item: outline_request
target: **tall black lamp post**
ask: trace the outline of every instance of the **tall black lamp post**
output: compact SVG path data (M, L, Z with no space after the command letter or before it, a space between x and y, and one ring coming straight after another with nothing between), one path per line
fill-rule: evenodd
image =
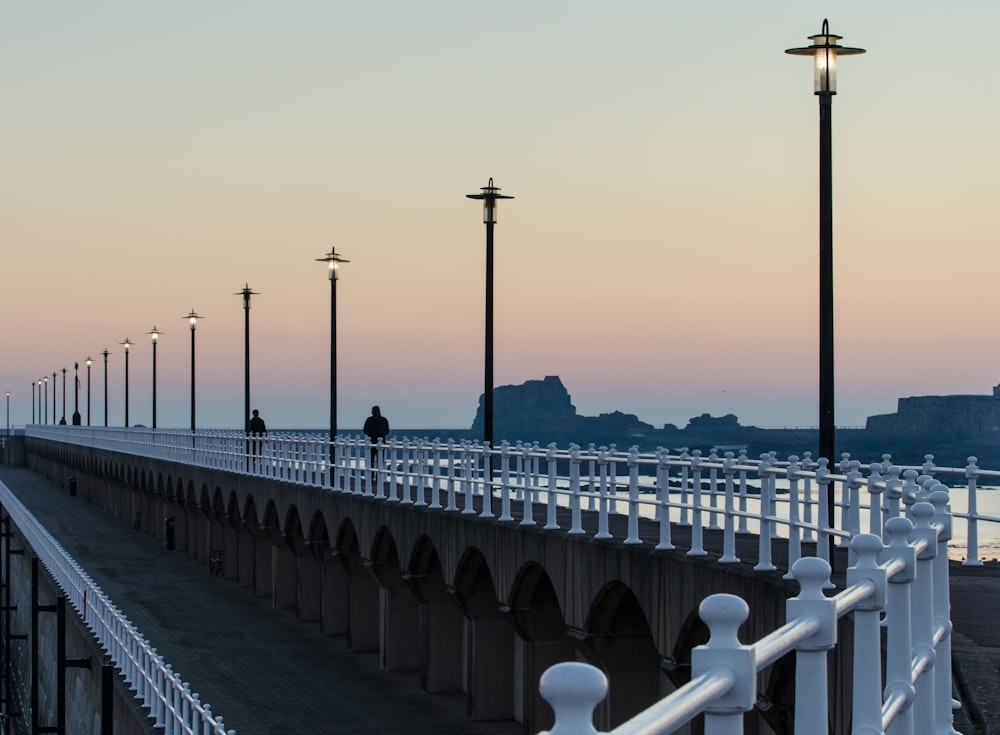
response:
M191 337L191 368L190 372L191 378L191 397L190 401L191 421L191 430L193 433L196 429L196 389L195 374L195 337L197 321L200 317L193 308L186 317L189 321Z
M11 395L10 391L6 391L6 430L8 445L10 441L10 397Z
M124 416L124 424L127 429L129 425L129 349L133 344L127 336L124 341L120 343L124 347L125 361L125 393Z
M48 404L47 400L48 396L48 377L47 375L43 377L44 385L44 423L48 425Z
M162 334L154 325L151 331L146 333L151 336L152 348L152 429L157 429L157 370L156 351L159 335Z
M66 410L66 380L67 368L63 367L62 370L62 385L63 389L62 402L62 413L60 422L61 426L66 424L65 418Z
M79 411L79 391L80 383L78 373L79 363L74 361L74 412L72 418L72 424L75 426L81 426L81 415Z
M105 348L101 354L103 355L104 371L104 426L108 427L108 361L109 351Z
M31 384L32 388L32 403L31 401L32 409L32 424L36 424L36 382L33 380Z
M786 49L787 54L812 57L814 65L814 92L819 102L819 369L819 455L833 465L836 449L834 409L834 322L832 192L832 98L836 93L836 64L838 56L864 54L864 49L840 46L837 42L843 37L829 33L828 22L825 18L820 33L809 37L813 46ZM828 499L828 520L832 527L834 507L832 492ZM833 539L831 535L829 539L832 553Z
M249 423L250 421L250 314L251 295L260 295L256 292L253 292L247 284L242 290L234 295L242 295L243 299L243 306L245 313L245 328L244 332L245 340L245 392L245 435L250 433Z
M87 426L91 426L91 369L93 361L89 355L86 359L87 373Z
M481 187L481 193L465 195L471 199L482 200L484 205L483 220L486 226L486 268L485 291L485 348L484 371L484 441L492 447L494 441L493 394L493 258L494 226L496 222L497 201L501 199L511 199L515 197L499 194L500 189L494 186L493 179L490 178L487 187Z
M56 418L57 412L57 402L58 398L57 393L57 372L53 372L52 376L53 394L53 399L52 414L53 424L57 424ZM64 411L61 423L65 423Z
M330 403L329 438L331 442L335 439L337 431L337 305L336 290L339 277L339 264L350 262L336 254L335 248L331 248L330 253L323 257L315 260L328 263L329 278L331 286L330 339Z
M47 418L48 411L47 404L47 377L38 380L39 419L41 423L46 424L48 423ZM43 382L44 384L44 402L43 399Z

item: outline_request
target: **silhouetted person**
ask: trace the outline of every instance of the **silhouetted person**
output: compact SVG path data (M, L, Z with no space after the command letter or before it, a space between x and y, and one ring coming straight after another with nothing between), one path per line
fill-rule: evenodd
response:
M250 433L262 435L267 433L265 422L260 416L258 410L254 409L252 412L252 417L249 424Z
M368 437L372 444L371 453L371 460L370 467L374 470L377 466L377 462L380 442L384 442L390 431L388 419L381 415L380 407L376 405L372 407L372 414L367 418L363 427L363 433Z
M266 435L267 431L265 421L260 417L258 409L254 409L249 424L250 436L259 437ZM262 440L258 438L250 440L251 451L254 456L261 452L262 445ZM256 464L256 460L254 457L254 467Z

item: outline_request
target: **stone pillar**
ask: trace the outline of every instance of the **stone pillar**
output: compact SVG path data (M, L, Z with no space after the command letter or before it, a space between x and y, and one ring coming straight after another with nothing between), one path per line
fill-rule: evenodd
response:
M323 573L322 564L317 556L328 555L327 546L308 545L298 560L298 587L297 594L299 619L305 622L322 622Z
M322 588L322 618L321 625L323 632L339 635L348 635L350 623L350 595L351 585L350 578L345 567L330 554L326 554L326 559L322 564L323 583Z

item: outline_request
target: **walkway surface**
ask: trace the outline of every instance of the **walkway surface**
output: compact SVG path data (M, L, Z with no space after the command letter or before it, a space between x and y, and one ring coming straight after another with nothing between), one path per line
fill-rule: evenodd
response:
M139 532L29 470L0 466L0 481L6 484L156 647L164 658L238 735L285 735L296 732L355 734L371 733L520 735L520 727L511 722L471 722L466 718L464 695L428 695L420 689L417 674L385 673L376 667L376 654L349 653L344 638L322 634L315 625L300 623L291 612L278 611L232 583L209 575L205 567L176 552L169 552L148 535ZM953 564L951 581L956 679L964 707L956 715L956 728L964 734L1000 735L1000 565L972 569Z

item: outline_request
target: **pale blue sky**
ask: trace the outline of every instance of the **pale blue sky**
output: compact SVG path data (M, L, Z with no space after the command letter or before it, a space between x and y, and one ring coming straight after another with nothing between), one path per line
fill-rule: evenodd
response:
M654 424L679 423L703 411L737 414L745 424L782 425L816 423L817 114L809 62L782 54L819 31L822 21L868 54L843 60L834 112L835 230L839 425L856 425L908 394L985 393L1000 377L992 294L997 264L994 230L997 107L992 59L1000 8L995 2L862 2L510 2L502 4L379 2L1 3L0 83L5 99L0 188L2 383L14 393L13 422L30 421L29 381L110 348L111 423L122 423L122 338L133 338L131 420L149 423L149 329L159 326L160 425L186 424L189 338L183 316L193 307L206 317L198 332L200 424L240 425L242 406L242 309L234 292L247 282L261 294L253 304L254 401L273 424L325 425L329 292L320 258L333 245L349 259L339 286L341 425L359 424L374 401L399 425L467 425L482 389L483 228L476 204L464 199L491 178L516 200L503 203L496 235L496 384L559 374L582 414L622 409Z

